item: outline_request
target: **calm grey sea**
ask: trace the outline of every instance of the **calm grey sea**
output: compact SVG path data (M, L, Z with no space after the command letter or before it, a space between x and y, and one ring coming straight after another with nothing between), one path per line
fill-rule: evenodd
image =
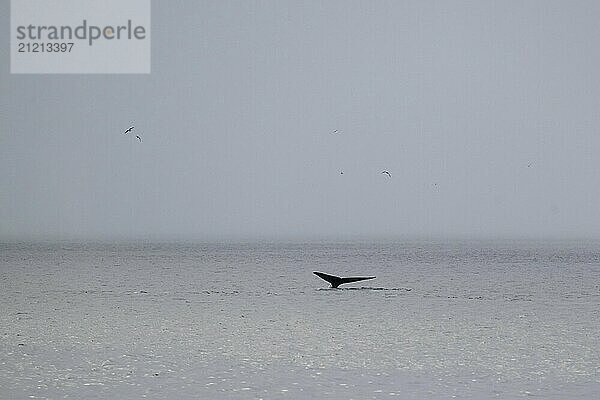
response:
M0 244L0 399L53 398L95 399L118 398L189 399L416 399L487 398L600 399L600 242L465 241L441 242L416 241L387 243L231 244ZM377 279L331 289L311 271L343 275L376 275Z

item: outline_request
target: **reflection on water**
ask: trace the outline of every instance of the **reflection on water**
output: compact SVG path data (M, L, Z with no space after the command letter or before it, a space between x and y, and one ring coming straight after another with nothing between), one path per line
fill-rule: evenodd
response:
M512 398L535 395L541 398L599 398L600 338L600 246L596 243L416 243L208 245L0 245L0 337L0 397L148 398L391 398ZM317 269L344 276L362 273L378 276L371 286L348 286L335 289L324 288L322 281L311 273Z
M337 287L339 288L320 288L316 290L350 290L355 291L353 290L378 291L410 291L413 289L409 288L396 288L374 287L347 287L341 288Z

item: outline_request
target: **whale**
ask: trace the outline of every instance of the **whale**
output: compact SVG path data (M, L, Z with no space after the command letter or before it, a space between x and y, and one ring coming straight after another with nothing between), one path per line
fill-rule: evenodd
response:
M338 288L339 285L349 283L365 280L374 279L374 276L370 277L340 277L320 272L313 271L313 274L330 283L332 288Z

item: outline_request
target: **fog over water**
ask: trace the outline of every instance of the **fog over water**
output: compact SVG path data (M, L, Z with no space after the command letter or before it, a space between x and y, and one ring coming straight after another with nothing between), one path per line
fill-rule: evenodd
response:
M600 103L598 2L589 1L433 1L374 2L358 1L298 2L154 2L152 6L152 73L148 75L9 75L9 40L0 45L0 239L181 239L441 236L566 237L598 237L600 233L599 193ZM9 0L0 2L0 23L9 27ZM143 143L121 133L133 124ZM380 173L388 169L392 179Z
M600 157L600 46L600 1L190 1L152 1L152 73L145 75L9 75L9 39L0 43L0 397L12 398L287 399L519 399L532 396L547 399L600 399ZM376 276L332 290L312 271L344 276ZM0 0L0 26L10 27L10 1Z

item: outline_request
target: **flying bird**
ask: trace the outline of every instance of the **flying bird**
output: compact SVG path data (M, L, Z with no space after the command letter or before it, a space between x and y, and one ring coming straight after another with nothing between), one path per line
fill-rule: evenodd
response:
M385 170L380 173L385 174L387 174L390 178L392 177L390 173L386 170Z
M337 129L333 131L332 134L339 134L339 132Z
M127 134L134 129L134 126L132 126L128 128L124 133L125 134Z
M142 140L140 136L138 135L136 135L136 138L139 139L140 142L142 142Z

